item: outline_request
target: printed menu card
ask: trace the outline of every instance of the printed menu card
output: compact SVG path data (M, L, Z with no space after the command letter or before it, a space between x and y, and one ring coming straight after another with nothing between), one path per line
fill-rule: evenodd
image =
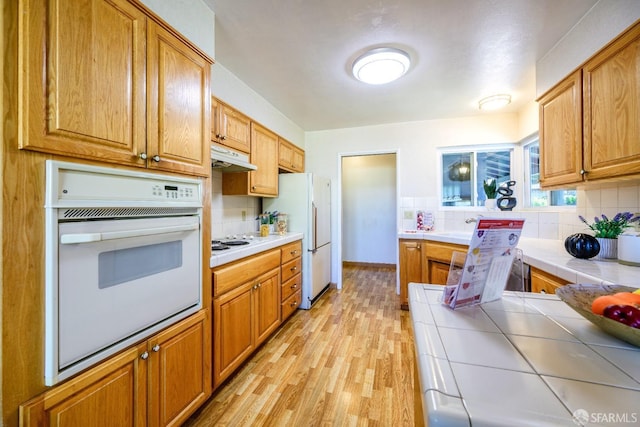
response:
M524 219L493 218L479 218L470 243L469 248L460 277L456 284L445 286L443 297L443 303L454 309L460 307L496 300L500 298L505 288L509 276L524 223Z

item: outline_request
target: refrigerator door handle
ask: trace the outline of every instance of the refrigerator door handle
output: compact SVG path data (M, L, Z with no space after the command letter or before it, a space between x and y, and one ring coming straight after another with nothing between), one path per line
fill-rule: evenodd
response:
M317 225L318 215L318 211L317 207L313 201L312 203L312 222L313 232L311 246L311 252L316 252L317 248L317 231L318 223Z

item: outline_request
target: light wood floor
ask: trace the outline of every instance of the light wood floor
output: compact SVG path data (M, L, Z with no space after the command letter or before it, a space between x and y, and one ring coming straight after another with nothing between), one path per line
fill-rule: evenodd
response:
M395 293L396 273L393 268L344 266L343 290L330 289L309 311L299 309L280 330L266 342L226 385L222 386L202 408L187 421L187 426L414 426L413 371L414 351L409 312L399 310L399 299Z

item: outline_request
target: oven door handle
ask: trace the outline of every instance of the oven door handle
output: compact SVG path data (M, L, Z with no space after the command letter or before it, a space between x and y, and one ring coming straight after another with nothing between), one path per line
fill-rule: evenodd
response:
M88 243L111 240L153 235L184 231L199 230L199 224L197 223L191 224L143 229L127 230L121 231L98 233L86 233L66 234L60 235L60 244L71 244Z

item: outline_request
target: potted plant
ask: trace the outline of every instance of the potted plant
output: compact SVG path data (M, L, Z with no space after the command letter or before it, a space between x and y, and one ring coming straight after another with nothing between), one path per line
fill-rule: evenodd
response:
M623 232L635 222L640 220L640 216L635 216L630 212L619 212L611 219L602 213L601 217L595 216L594 223L589 224L583 216L579 215L579 219L589 227L594 232L594 236L600 244L600 252L596 257L602 259L613 259L617 258L617 239Z
M494 178L488 178L483 181L483 186L486 197L485 203L485 207L490 210L495 210L496 208L497 184L497 180Z

